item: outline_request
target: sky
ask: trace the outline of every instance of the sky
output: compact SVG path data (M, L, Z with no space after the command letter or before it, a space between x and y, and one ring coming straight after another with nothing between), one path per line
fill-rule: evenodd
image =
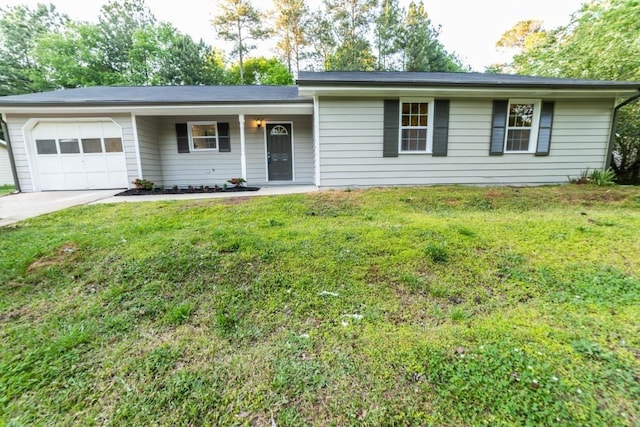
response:
M495 63L507 62L510 58L510 53L496 49L495 44L502 34L520 20L533 19L542 20L546 29L568 24L572 13L579 9L584 0L538 0L534 2L522 0L425 0L425 6L433 25L440 26L440 40L448 51L456 53L466 65L470 65L474 71L484 71L484 67ZM147 5L158 20L170 22L181 31L190 35L197 40L202 39L210 45L218 45L211 22L218 0L146 0ZM58 10L67 14L74 19L95 22L101 6L107 0L51 0ZM7 7L23 3L32 6L48 0L2 0ZM264 43L253 55L273 56L269 43ZM253 0L253 4L265 12L270 8L271 0ZM307 0L313 8L321 4L321 0ZM400 0L401 6L406 7L410 0Z

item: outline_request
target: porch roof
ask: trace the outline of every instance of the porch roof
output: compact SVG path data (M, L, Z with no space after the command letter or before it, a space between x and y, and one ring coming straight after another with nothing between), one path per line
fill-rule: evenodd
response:
M29 94L0 97L0 107L71 106L139 106L172 105L268 104L279 103L311 103L311 98L299 96L297 86L273 86L254 85L250 86L141 86L135 87L103 86L69 89Z

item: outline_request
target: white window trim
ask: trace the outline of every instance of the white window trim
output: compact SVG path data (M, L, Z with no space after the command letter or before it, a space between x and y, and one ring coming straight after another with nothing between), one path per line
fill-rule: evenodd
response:
M509 99L508 104L505 128L505 136L503 148L503 153L508 154L530 154L536 152L538 137L541 108L541 99ZM534 111L530 136L528 147L528 150L507 150L507 144L509 132L509 120L510 106L513 104L534 104Z
M217 124L217 121L188 121L187 124L189 143L190 152L215 152L219 151L219 132ZM196 148L194 143L194 139L192 131L192 125L216 125L216 148Z
M434 98L410 97L406 97L404 98L400 98L399 110L398 143L398 154L432 154L433 138L434 114ZM402 150L402 132L403 128L402 123L402 107L403 103L428 103L427 139L426 144L426 150L422 151L408 151Z

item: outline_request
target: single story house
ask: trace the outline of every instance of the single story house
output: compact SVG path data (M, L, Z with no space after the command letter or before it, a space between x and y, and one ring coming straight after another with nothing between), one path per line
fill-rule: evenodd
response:
M32 191L131 187L134 179L143 178L162 186L221 185L230 178L243 177L252 185L313 184L320 187L447 184L532 185L562 183L588 169L607 168L617 101L640 95L640 82L613 82L472 73L339 72L301 72L296 86L92 87L23 95L0 97L0 111L7 126L21 191Z
M13 177L10 164L8 151L6 142L0 138L0 186L9 185L14 185Z

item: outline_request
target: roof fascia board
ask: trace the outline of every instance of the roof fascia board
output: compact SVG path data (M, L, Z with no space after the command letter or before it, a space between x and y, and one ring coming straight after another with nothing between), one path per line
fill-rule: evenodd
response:
M355 86L351 87L337 86L313 86L300 88L300 94L308 96L330 96L334 97L351 96L377 97L382 96L441 96L465 98L470 97L486 98L527 96L532 97L542 97L546 96L568 98L612 98L632 95L639 92L640 88L634 90L621 88L601 89L593 88L589 89L551 88L487 88L451 87L412 87L407 84L403 87L391 86Z
M97 105L88 106L46 105L28 105L14 106L10 105L0 106L4 113L17 114L27 114L32 113L47 114L128 114L162 116L205 115L229 115L246 114L250 115L261 114L286 114L309 115L313 114L313 102L307 103L285 104L287 103L273 104L247 105L239 104L211 105L193 105L121 106Z

